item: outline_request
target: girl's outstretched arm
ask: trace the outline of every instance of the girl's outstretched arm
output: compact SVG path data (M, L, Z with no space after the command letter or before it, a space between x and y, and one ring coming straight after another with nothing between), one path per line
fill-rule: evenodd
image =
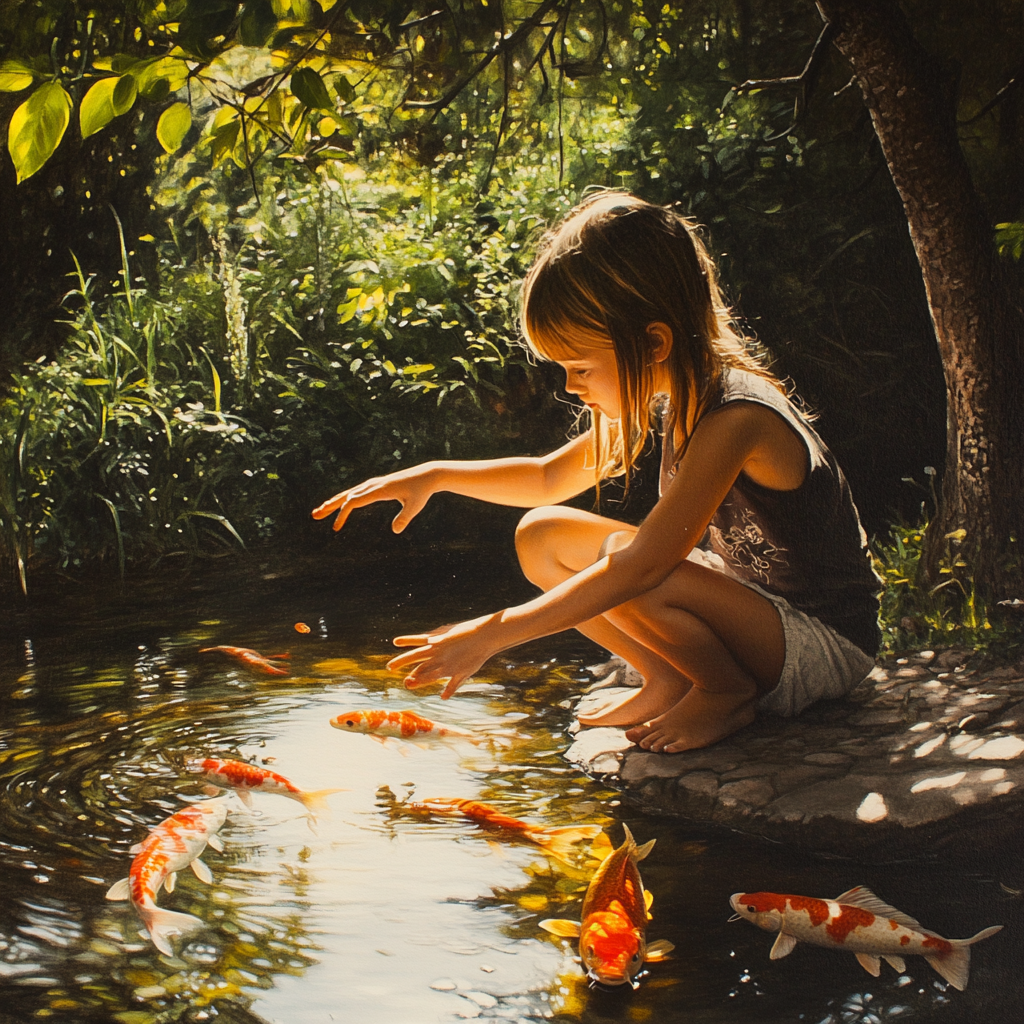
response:
M798 486L805 472L806 449L791 429L771 409L739 401L704 418L696 428L674 478L627 548L609 554L530 602L431 633L397 637L396 646L417 648L392 658L388 667L407 671L405 682L411 688L448 680L441 697L448 698L489 658L504 649L575 626L649 591L661 584L688 555L743 469L758 482L784 490Z
M352 510L381 501L398 500L402 506L392 525L395 533L401 533L435 493L446 491L499 504L527 508L560 503L594 485L594 469L585 465L590 435L584 434L545 456L472 461L434 461L371 479L337 494L313 510L313 518L322 519L336 512L333 530L341 529Z

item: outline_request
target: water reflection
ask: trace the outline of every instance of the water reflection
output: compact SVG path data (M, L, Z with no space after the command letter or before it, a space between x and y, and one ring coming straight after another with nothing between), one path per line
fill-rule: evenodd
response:
M281 1020L284 1024L349 1019L382 1024L463 1019L698 1022L793 1021L869 1024L891 1020L1011 1022L1024 994L1014 953L1021 936L1020 900L1000 903L998 880L1020 887L1019 851L1009 851L982 876L939 862L869 868L796 856L791 851L624 809L617 796L565 764L566 697L579 690L590 647L556 637L505 659L450 701L405 691L384 667L390 625L350 615L335 627L336 594L306 590L300 608L285 590L254 603L235 593L182 607L163 598L99 621L90 612L82 629L33 624L32 633L0 641L0 1017L137 1024L183 1020ZM642 874L654 897L652 928L677 947L671 961L652 965L636 993L589 988L571 944L540 930L544 917L576 918L597 859L564 863L457 819L395 815L393 803L432 797L475 799L536 824L600 824L613 844L621 843L623 816L640 843L658 838ZM877 887L941 932L970 935L974 922L1010 925L976 959L968 992L949 992L912 958L907 975L867 979L852 956L802 946L783 961L770 962L764 932L727 923L729 893L759 887L821 896L855 884ZM251 812L237 803L221 833L226 850L203 854L215 877L209 887L186 873L160 905L200 917L207 926L169 958L154 950L131 906L104 901L106 887L126 874L132 847L151 827L204 793L184 761L206 755L270 766L305 789L344 787L312 832L301 805L255 792ZM500 732L503 742L478 745L457 738L419 746L338 732L328 722L340 710L382 705L472 730ZM198 656L199 648L220 644L292 653L288 678L257 676L238 663ZM421 617L428 623L452 618L432 605ZM309 635L295 633L296 620L315 624ZM386 607L349 596L352 607Z

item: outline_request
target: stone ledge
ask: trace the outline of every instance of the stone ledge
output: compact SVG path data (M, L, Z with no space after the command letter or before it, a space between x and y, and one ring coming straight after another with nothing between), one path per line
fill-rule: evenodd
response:
M767 716L711 748L679 754L655 754L631 745L620 728L581 729L577 720L572 727L577 736L565 757L647 810L715 823L766 838L840 856L896 858L923 852L1024 839L1024 663L994 668L973 667L970 651L950 649L882 661L846 699L815 704L795 720ZM576 705L577 714L624 690L619 681L636 682L620 661L591 669L600 679Z

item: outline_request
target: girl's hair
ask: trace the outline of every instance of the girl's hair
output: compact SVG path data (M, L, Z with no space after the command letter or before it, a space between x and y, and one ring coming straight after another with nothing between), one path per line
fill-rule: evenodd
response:
M544 359L573 359L579 345L614 348L620 383L621 419L617 425L592 410L595 469L598 480L617 475L628 477L644 447L656 405L650 324L663 321L672 330L673 344L666 364L671 381L670 416L664 430L681 430L683 443L675 446L679 457L700 416L716 398L724 367L744 368L784 388L769 370L760 351L738 332L720 291L716 268L697 232L696 223L667 207L651 204L627 192L607 190L587 198L545 237L541 252L527 274L522 291L521 329L532 352Z

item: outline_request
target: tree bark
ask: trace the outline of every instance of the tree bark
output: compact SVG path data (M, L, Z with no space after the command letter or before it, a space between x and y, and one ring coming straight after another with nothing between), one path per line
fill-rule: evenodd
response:
M1019 549L1024 543L1024 317L999 263L991 225L976 192L957 136L952 74L922 49L895 0L818 0L818 10L839 28L834 44L850 62L904 208L921 269L947 387L947 450L940 505L929 530L928 563L933 582L946 551L958 551L968 566L963 580L972 579L980 592L995 598L1024 597ZM948 536L958 530L966 531L962 543Z

